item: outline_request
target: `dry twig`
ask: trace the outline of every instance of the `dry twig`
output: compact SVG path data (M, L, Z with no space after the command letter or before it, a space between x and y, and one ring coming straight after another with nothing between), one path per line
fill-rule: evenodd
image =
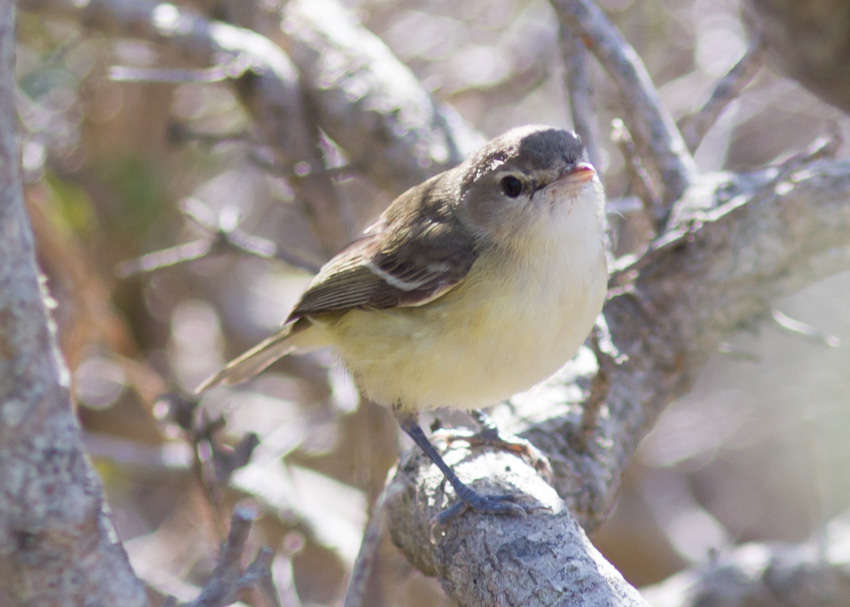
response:
M636 149L630 133L621 119L613 119L610 138L617 145L620 150L631 177L631 183L635 189L637 196L642 202L647 217L651 219L653 225L659 230L666 217L667 211L663 205L659 194Z
M281 605L276 590L271 582L271 568L273 553L269 548L261 548L253 562L243 569L241 562L251 525L257 514L253 508L246 505L237 505L232 516L230 530L226 541L222 548L218 562L209 580L198 597L185 607L223 607L237 601L241 592L255 587L263 590L274 605Z
M247 233L238 227L238 218L233 208L226 209L216 217L203 202L194 198L186 198L181 205L181 212L209 234L206 238L193 241L146 254L138 258L122 262L116 269L116 274L122 278L142 273L147 273L184 263L222 254L230 250L266 259L278 259L294 267L305 269L314 273L318 271L320 265L276 245L270 240Z
M588 52L582 40L565 28L563 24L559 24L559 37L561 54L565 69L565 88L569 94L571 112L575 129L582 139L588 152L590 162L597 167L601 167L600 160L601 156L596 118L596 107L593 88L590 79L587 63Z
M725 76L719 80L709 99L697 112L683 118L680 122L683 137L689 149L695 151L707 133L730 103L740 95L743 90L752 80L760 68L764 59L765 49L760 40L754 39L741 58Z
M640 149L648 149L649 155L647 159L658 173L664 189L663 200L668 209L694 181L697 175L696 166L672 118L662 105L657 92L644 65L632 47L626 43L598 6L591 0L551 0L561 24L569 30L573 36L579 37L600 62L617 85L624 100L623 106L629 130L638 141Z

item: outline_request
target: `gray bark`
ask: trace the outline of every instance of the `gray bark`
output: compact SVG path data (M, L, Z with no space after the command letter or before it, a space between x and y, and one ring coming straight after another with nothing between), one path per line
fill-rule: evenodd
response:
M80 429L68 394L68 372L58 351L53 326L47 311L48 298L36 263L33 239L25 208L16 129L14 66L15 57L14 12L12 0L1 0L0 5L0 588L13 603L30 606L89 605L147 605L144 589L134 575L105 504L101 484L83 450Z

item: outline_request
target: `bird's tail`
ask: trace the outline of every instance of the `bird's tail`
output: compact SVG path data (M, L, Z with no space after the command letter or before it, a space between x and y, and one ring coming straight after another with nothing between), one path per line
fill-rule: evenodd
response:
M295 350L297 346L290 338L302 327L296 327L297 322L285 326L279 331L228 363L226 366L202 382L195 390L195 394L199 394L209 388L219 385L233 385L243 382L261 372L275 361Z

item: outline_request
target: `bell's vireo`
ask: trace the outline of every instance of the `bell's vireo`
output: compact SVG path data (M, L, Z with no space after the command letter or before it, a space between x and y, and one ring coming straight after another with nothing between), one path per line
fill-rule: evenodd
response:
M518 127L494 139L455 168L439 174L399 196L363 235L328 262L312 281L280 330L205 381L197 391L219 384L235 384L253 376L284 355L330 346L338 353L362 390L372 399L392 407L402 427L446 474L464 506L487 512L522 513L508 500L481 495L462 483L433 448L418 424L418 410L440 407L471 409L492 405L549 377L577 352L601 310L606 293L607 273L604 240L604 191L593 167L588 163L580 139L572 132L548 126Z

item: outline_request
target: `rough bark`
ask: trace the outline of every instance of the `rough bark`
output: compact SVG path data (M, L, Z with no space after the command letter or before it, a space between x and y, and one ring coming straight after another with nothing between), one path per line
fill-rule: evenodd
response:
M1 0L0 5L0 586L11 601L21 605L147 605L144 589L134 575L105 505L101 484L83 450L80 429L69 396L68 373L58 351L53 326L47 311L47 298L36 263L33 238L25 212L16 128L14 65L15 58L14 11L12 0Z
M496 494L519 491L525 503L534 504L535 514L524 520L506 516L476 516L468 513L453 521L445 529L431 525L431 520L448 505L444 479L439 471L422 458L408 456L402 462L388 492L389 524L393 539L415 566L427 574L437 576L447 593L461 605L512 607L573 607L634 607L647 605L638 593L592 545L565 503L525 462L504 453L471 454L463 448L451 450L447 460L464 481L485 492Z

